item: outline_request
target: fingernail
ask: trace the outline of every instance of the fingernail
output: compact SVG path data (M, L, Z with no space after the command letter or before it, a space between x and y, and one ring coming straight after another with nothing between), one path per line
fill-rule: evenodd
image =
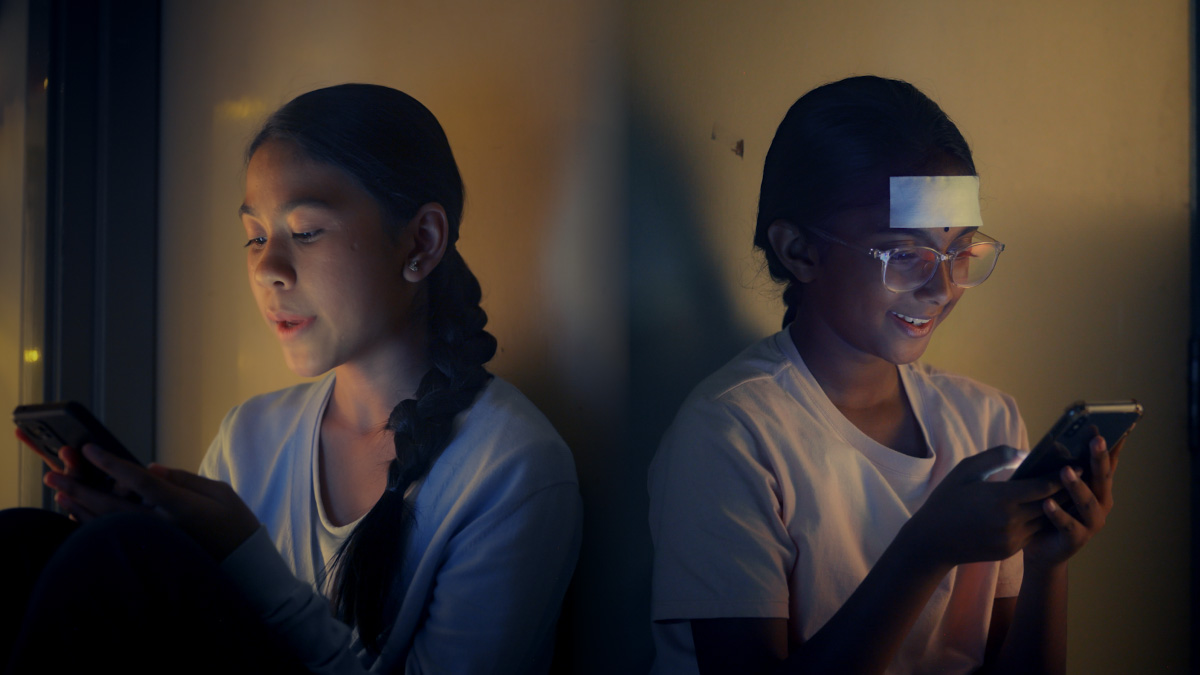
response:
M1064 468L1061 474L1064 481L1074 483L1078 478L1073 468L1068 466Z
M1054 499L1046 499L1046 509L1050 512L1054 512L1058 510L1058 506Z

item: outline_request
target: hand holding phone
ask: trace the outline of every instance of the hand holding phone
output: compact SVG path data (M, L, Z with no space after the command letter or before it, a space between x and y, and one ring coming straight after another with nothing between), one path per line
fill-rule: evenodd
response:
M1012 475L1010 481L1046 475L1058 472L1066 465L1081 471L1084 483L1090 481L1090 443L1097 434L1103 437L1110 451L1127 437L1143 414L1143 407L1135 400L1128 401L1090 402L1079 401L1067 407L1062 416L1033 449Z
M1047 435L1038 444L1012 476L1013 480L1048 475L1054 476L1062 485L1062 491L1041 503L1046 525L1023 549L1026 569L1049 569L1065 563L1102 529L1113 506L1112 491L1113 478L1123 442L1142 414L1142 407L1135 401L1098 403L1077 403L1069 407Z
M77 470L71 472L73 478L92 488L110 492L114 490L114 480L84 458L81 452L72 453L72 461L68 462L58 454L63 447L69 447L79 452L84 444L91 443L121 459L142 465L84 406L75 401L18 406L12 413L18 437L35 451L56 473L66 473L70 463Z

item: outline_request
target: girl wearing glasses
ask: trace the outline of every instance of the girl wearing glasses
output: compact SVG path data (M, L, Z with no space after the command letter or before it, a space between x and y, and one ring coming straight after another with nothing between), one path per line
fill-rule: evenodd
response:
M820 87L798 99L780 125L765 161L755 239L773 278L784 285L784 330L753 345L699 385L684 403L650 467L651 526L655 547L652 608L658 673L854 673L971 672L986 665L1000 672L1062 672L1065 668L1066 562L1100 529L1112 505L1110 484L1118 450L1108 453L1101 439L1093 443L1093 482L1085 485L1069 468L1055 476L1015 482L987 480L1029 446L1014 399L986 385L918 363L934 331L968 289L987 280L1004 246L980 232L978 184L970 151L958 129L935 103L906 82L859 76ZM1061 489L1069 493L1080 515L1067 515L1050 497Z
M581 503L571 453L543 415L516 389L484 369L498 345L486 329L480 286L456 247L465 194L448 140L434 115L411 96L385 86L348 84L302 94L272 115L249 147L245 197L240 209L251 290L292 371L315 381L250 399L228 413L201 466L201 476L153 465L147 471L88 446L83 454L146 501L138 506L75 481L80 449L63 448L68 471L47 474L60 506L83 522L114 511L139 512L123 518L98 519L68 537L47 565L24 621L26 635L10 665L13 672L89 672L113 660L123 672L530 673L548 671L559 609L580 546Z

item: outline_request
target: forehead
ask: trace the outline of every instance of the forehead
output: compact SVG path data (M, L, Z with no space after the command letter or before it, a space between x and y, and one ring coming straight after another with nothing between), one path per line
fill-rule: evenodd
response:
M246 173L246 189L243 211L256 212L283 208L287 205L326 205L331 208L356 207L375 202L370 195L341 169L311 159L296 144L286 140L272 139L262 144L251 157Z
M850 241L869 242L877 241L882 242L904 240L934 247L944 247L954 240L977 231L978 228L968 227L950 228L949 232L941 228L891 228L889 219L890 211L888 204L849 208L835 213L827 222L826 229L833 233Z

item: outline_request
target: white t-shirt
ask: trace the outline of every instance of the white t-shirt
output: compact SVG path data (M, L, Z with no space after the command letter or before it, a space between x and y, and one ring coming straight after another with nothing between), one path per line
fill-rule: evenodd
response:
M844 604L903 525L950 470L963 458L1002 443L1026 450L1026 432L1013 399L991 387L920 364L899 366L900 378L933 456L917 458L886 448L865 435L840 413L813 378L786 330L753 345L700 384L686 400L663 440L650 468L650 526L655 548L652 605L653 631L657 650L656 673L697 673L690 619L747 617L788 619L791 636L810 638ZM942 579L887 672L968 672L981 663L994 598L1017 595L1022 571L1019 555L1008 561L960 565Z
M202 464L200 474L229 483L265 525L221 564L286 645L314 672L499 673L545 672L549 667L560 604L578 556L581 531L581 503L572 455L548 421L516 388L494 377L468 409L456 417L454 435L423 481L408 491L415 519L407 535L403 563L397 571L389 610L391 628L378 658L372 658L346 625L332 617L328 600L314 589L318 571L353 528L332 526L321 505L317 467L320 421L334 384L332 372L320 380L252 398L228 413Z

